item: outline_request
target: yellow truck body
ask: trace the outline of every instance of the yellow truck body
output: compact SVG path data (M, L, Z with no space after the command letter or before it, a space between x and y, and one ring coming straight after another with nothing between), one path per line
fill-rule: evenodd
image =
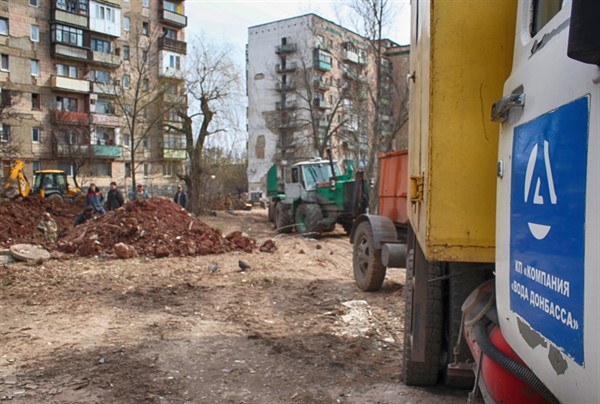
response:
M491 105L502 96L503 84L511 71L517 3L511 0L461 1L438 0L434 1L421 1L412 8L412 20L417 22L411 29L411 84L409 148L409 161L410 191L409 216L420 245L428 261L473 262L494 262L495 238L496 163L497 159L499 126L489 120Z

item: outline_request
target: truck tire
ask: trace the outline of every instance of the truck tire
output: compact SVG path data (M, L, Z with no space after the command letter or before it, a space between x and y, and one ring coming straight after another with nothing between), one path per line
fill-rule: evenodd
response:
M320 207L318 204L308 203L300 203L296 211L295 219L296 231L300 234L318 236L321 231L320 221L322 220L322 212Z
M431 386L437 383L441 364L443 335L444 334L442 281L429 282L429 280L442 276L442 264L427 261L411 229L409 227L408 242L408 250L406 274L406 282L404 288L405 305L404 328L404 348L402 360L403 378L404 383L408 385L425 386ZM416 314L413 300L414 294L414 272L424 273L428 282L426 282L426 304L420 312ZM425 333L418 342L424 348L424 362L412 360L413 344L413 319L418 315L420 321L425 321Z
M268 206L268 221L272 223L275 223L276 207L277 204L275 202L269 201Z
M47 200L53 202L57 202L61 203L65 201L64 200L63 198L60 194L56 193L54 193L46 197Z
M278 233L291 233L293 230L293 223L291 213L291 207L281 202L278 202L275 207L275 223L276 229Z
M455 263L448 263L447 270L449 278L448 281L448 310L446 330L446 347L448 363L454 362L454 357L453 350L456 343L461 332L462 306L464 302L471 292L478 286L490 278L492 271L491 264L486 264L457 262ZM446 366L444 374L444 384L451 387L470 389L474 383L474 376L473 372L465 371L464 375L454 376L448 372L448 367ZM464 363L469 360L473 362L472 355L464 337L463 336L459 349L459 353L457 359L459 363Z
M371 224L367 221L361 223L356 230L353 246L353 270L356 285L363 291L367 292L379 290L383 284L386 273L386 268L381 261L381 250L375 248Z

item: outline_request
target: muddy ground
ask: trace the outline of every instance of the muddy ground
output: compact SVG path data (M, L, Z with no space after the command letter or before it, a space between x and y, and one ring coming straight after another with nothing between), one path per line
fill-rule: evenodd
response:
M381 292L365 294L354 286L351 267L351 247L341 229L318 240L274 233L263 209L248 212L220 213L200 219L227 234L238 229L260 243L271 238L278 248L274 253L234 251L213 255L155 258L139 257L123 260L104 254L86 258L54 259L41 263L17 263L0 266L0 399L28 403L361 403L464 403L468 392L458 390L410 388L401 383L403 269L390 269ZM240 273L238 260L246 262L252 268ZM213 263L219 268L210 273Z

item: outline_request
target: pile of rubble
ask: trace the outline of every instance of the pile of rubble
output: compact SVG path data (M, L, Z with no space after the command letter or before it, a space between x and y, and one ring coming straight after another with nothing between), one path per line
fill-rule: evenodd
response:
M234 232L225 236L218 230L197 219L169 199L159 198L130 201L117 210L89 220L81 225L74 227L73 221L84 207L66 203L54 205L47 201L37 198L29 198L17 203L3 204L0 208L0 225L3 229L0 244L29 243L42 242L41 233L36 227L45 211L49 211L55 219L59 227L59 236L55 246L45 245L50 249L55 249L63 253L85 257L94 256L116 256L120 258L129 258L137 256L160 257L216 254L239 250L251 253L256 247L256 240L248 237L239 232Z

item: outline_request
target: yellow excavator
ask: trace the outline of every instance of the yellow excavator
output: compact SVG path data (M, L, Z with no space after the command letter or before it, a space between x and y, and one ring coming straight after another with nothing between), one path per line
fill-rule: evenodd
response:
M3 186L0 193L0 197L11 199L20 197L24 198L33 195L39 195L43 198L59 201L73 201L78 200L83 197L83 192L77 187L73 187L68 183L66 173L62 170L51 169L45 170L38 170L34 172L35 177L34 182L32 187L24 173L24 162L20 160L15 160L12 166L10 174Z

